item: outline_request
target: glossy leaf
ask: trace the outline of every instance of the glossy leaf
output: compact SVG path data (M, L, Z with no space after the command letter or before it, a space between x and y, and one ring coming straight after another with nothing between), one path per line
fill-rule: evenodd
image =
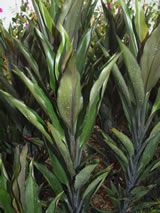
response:
M39 199L38 198L38 186L35 181L33 177L32 164L31 162L30 166L30 170L29 175L26 181L26 185L25 198L25 212L28 213L37 213L37 212L41 213L42 211Z
M62 72L62 70L60 70L60 65L61 57L62 57L64 52L66 51L68 54L68 56L67 60L70 56L70 52L68 53L69 52L67 52L69 48L70 48L70 40L67 33L66 32L62 25L61 26L60 24L59 29L61 35L62 41L61 39L61 44L60 44L56 55L55 64L55 73L57 81L59 79L60 71Z
M73 177L75 174L75 172L72 160L68 149L67 148L65 143L63 143L63 141L61 139L59 132L49 123L48 122L48 126L55 141L56 145L64 160L68 169L68 170Z
M19 39L14 38L14 40L17 45L26 59L33 70L37 77L41 80L41 77L39 72L39 68L37 63L33 57L30 52L23 44L23 43L18 40Z
M133 55L136 57L138 52L138 48L136 39L132 23L131 15L130 14L127 6L124 0L120 0L119 2L121 7L123 10L124 15L125 19L125 22L129 33L130 45L130 49Z
M89 165L84 168L76 175L75 180L75 184L74 182L75 189L78 189L85 185L88 181L92 172L95 168L97 164L93 164L95 165Z
M69 128L73 130L75 122L76 122L78 115L82 107L83 103L82 95L81 94L80 77L79 73L77 70L76 64L74 56L73 55L71 59L69 62L67 69L64 73L60 82L60 85L58 91L58 96L57 100L58 104L58 108L62 118L64 120L68 127Z
M0 93L4 95L4 97L8 100L24 115L28 121L32 123L43 135L44 133L44 135L52 144L52 140L48 133L46 131L41 123L42 123L42 121L36 112L27 107L22 101L20 101L7 93L1 90L0 89Z
M143 104L144 100L144 87L141 74L141 70L135 58L130 51L122 42L119 38L118 40L119 44L122 51L126 67L133 87L134 91L134 96L135 94L137 104L140 106Z
M150 137L155 136L160 130L160 122L158 122L153 128L150 134Z
M45 24L50 32L53 33L55 32L55 25L52 18L51 17L48 11L44 5L42 1L39 1L39 6L43 19L45 23Z
M78 48L77 53L77 58L76 56L77 63L77 67L80 74L81 76L84 71L84 69L86 62L86 60L87 56L86 58L89 48L89 47L91 40L93 30L93 26L92 28L90 28L86 34L84 36Z
M28 88L37 101L46 113L50 118L51 119L53 124L61 133L63 136L63 131L59 121L56 114L50 101L41 88L35 83L30 80L24 73L17 69L14 71L20 78L25 84Z
M148 33L148 28L145 22L145 16L144 11L141 6L141 2L138 0L135 1L136 8L135 23L136 30L140 41L143 42L149 32Z
M46 168L48 167L46 167L42 164L35 162L34 163L34 164L38 170L42 173L45 178L50 186L51 186L52 190L56 193L57 196L58 194L63 192L63 190L62 186L55 175Z
M143 54L141 58L141 63L140 61L142 72L142 76L146 92L150 91L155 85L158 81L160 77L160 68L159 70L160 64L160 59L159 61L160 55L160 26L158 26L151 35L149 39L147 41L144 47Z
M133 144L129 138L127 137L129 136L127 136L121 132L114 128L111 129L114 134L116 135L124 146L128 153L130 157L134 154L134 148Z
M115 64L117 60L119 57L119 55L115 56L113 56L110 61L109 64L107 64L101 72L98 78L93 85L90 93L89 107L90 109L92 105L99 94L102 87L105 82L106 85L106 81L108 81L109 76L114 64Z
M16 212L13 207L12 204L12 202L10 194L4 190L5 189L0 188L0 205L4 210L6 213L16 213Z
M63 193L63 192L59 194L58 194L49 205L46 211L46 213L54 213L56 209L56 205L57 206L60 199Z
M47 59L48 68L50 77L50 86L53 92L55 93L56 88L54 87L56 87L55 76L54 70L55 58L55 54L52 49L50 44L43 34L36 28L35 29L37 34L40 38L42 40L44 49Z

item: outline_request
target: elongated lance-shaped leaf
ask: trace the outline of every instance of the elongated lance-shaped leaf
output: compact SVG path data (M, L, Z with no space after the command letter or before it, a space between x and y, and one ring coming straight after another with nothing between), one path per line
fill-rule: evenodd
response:
M138 170L140 171L144 169L147 164L151 161L156 152L157 147L160 142L160 132L159 132L155 135L151 136L150 141L148 138L148 142L139 161L139 166Z
M37 63L33 57L30 52L18 39L14 38L14 40L17 45L26 59L36 75L41 82L41 77L39 72L39 68Z
M143 187L145 186L138 186L132 189L131 193L133 197L134 198L132 198L134 202L139 200L147 194L152 188L156 186L155 184L153 185L154 184L147 186Z
M76 58L78 71L79 71L79 72L81 76L84 71L85 66L87 57L86 57L88 52L92 36L92 32L93 32L94 25L93 24L92 28L90 28L84 36L77 50L77 54Z
M32 110L28 107L21 101L20 101L9 94L1 90L0 89L0 93L16 107L26 118L26 119L34 125L51 143L53 143L51 138L44 128L42 124L43 123L44 125L44 122L42 120L35 111Z
M150 116L154 115L152 114L154 113L160 109L160 89L159 87L156 99L152 108L152 110Z
M142 71L142 76L146 92L150 91L155 85L158 81L160 77L160 59L159 61L160 55L160 24L154 31L151 35L149 39L147 41L144 47L143 53L140 63Z
M0 205L5 212L8 213L16 213L16 212L12 205L12 202L10 194L6 191L4 189L0 188Z
M140 41L143 42L143 41L146 37L149 31L148 32L148 28L145 22L145 16L143 8L142 10L141 2L138 0L135 1L136 8L135 23L136 30Z
M120 158L123 163L123 164L125 168L128 164L128 160L124 153L120 150L114 142L112 139L112 141L108 139L110 138L102 131L101 132L105 139L105 141L112 150L114 153L115 151L116 156L118 156L118 160Z
M151 137L157 134L160 130L160 122L158 122L153 128L150 134L150 138Z
M32 2L33 6L38 18L38 20L41 30L47 39L48 39L48 36L47 31L45 26L44 21L42 17L38 3L38 0L32 0Z
M77 26L78 24L79 26L80 15L83 3L83 0L81 1L77 0L73 0L75 1L72 1L72 7L71 7L69 12L66 17L64 23L64 25L63 25L69 36L69 37L71 41L74 36L75 30ZM74 20L73 18L74 16Z
M67 0L69 1L65 1L62 8L58 21L58 25L57 23L58 27L59 30L59 26L62 25L63 25L65 18L66 17L68 13L71 8L72 4L73 4L74 0Z
M81 94L80 77L79 73L77 70L76 64L74 56L72 56L66 69L65 72L62 77L58 91L58 96L57 100L58 104L58 108L62 118L65 122L67 124L68 128L73 130L74 129L74 125L77 119L79 113L82 107L83 103L83 99Z
M91 134L93 129L96 118L98 111L99 96L97 96L95 100L90 109L89 110L89 105L85 115L82 125L82 132L80 138L80 142L82 147L86 145Z
M55 60L55 54L51 47L50 43L48 41L42 33L36 28L35 29L35 30L37 34L40 38L42 40L42 44L47 58L47 63L49 72L50 80L50 86L53 92L54 94L56 90L55 72L54 68Z
M78 189L83 186L87 183L93 170L94 170L97 165L98 164L93 164L95 165L89 165L84 168L76 175L75 180L75 184L74 182L75 189Z
M82 198L83 200L88 199L89 196L91 198L97 191L101 185L102 184L109 173L111 169L112 168L108 167L103 171L103 173L101 174L92 181L87 187L82 196Z
M53 170L60 182L68 186L69 186L69 181L65 171L62 164L61 164L57 158L53 153L51 149L48 147L48 150L52 165Z
M23 148L21 153L17 153L20 155L19 160L20 165L21 169L17 179L18 179L18 183L20 192L20 198L23 209L25 212L25 185L26 169L26 164L27 158L26 160L28 149L28 144L26 144Z
M116 63L113 65L112 72L112 73L115 79L117 85L119 89L125 98L126 101L129 107L131 106L131 101L129 91L125 81ZM100 44L99 44L106 58L108 58L110 56L104 47Z
M43 175L51 187L52 189L56 194L57 195L62 192L63 192L63 188L61 184L58 180L56 176L51 172L42 164L35 162L34 163L34 164L36 167ZM63 199L65 198L65 194L63 194Z
M135 58L128 48L124 45L120 39L118 37L118 41L123 54L124 59L127 69L129 75L134 91L134 92L136 99L137 105L140 106L143 104L144 100L144 88L143 81L142 79L140 66L138 64Z
M42 211L39 199L38 198L38 186L35 181L33 175L33 167L32 169L33 165L31 161L30 166L30 170L29 175L26 181L26 185L25 198L25 212L28 213L37 213L37 212L41 213Z
M127 137L129 136L127 136L121 132L114 128L111 129L114 134L116 135L124 146L128 153L130 157L134 154L134 148L133 144L129 138Z
M125 19L125 22L129 33L130 45L130 49L133 55L136 57L138 52L138 48L136 39L135 34L133 28L131 16L129 12L128 8L124 0L120 0L119 3L120 1L120 5L123 10L124 15Z
M37 101L43 109L48 116L49 116L51 120L53 125L59 130L63 138L63 130L58 119L56 114L50 101L41 88L36 83L31 81L26 75L17 68L15 68L17 69L13 71L18 75L28 88Z
M90 94L89 105L89 109L90 109L96 98L99 94L102 87L105 82L106 85L106 80L107 82L109 77L112 67L113 69L113 66L116 62L120 55L116 55L118 56L113 56L110 61L109 64L108 63L101 72L98 78L94 84L93 84Z
M39 1L39 7L44 21L46 26L47 26L48 29L53 35L55 31L55 25L52 18L49 13L42 1Z
M54 139L58 149L62 156L65 162L68 169L68 170L73 177L75 174L75 172L72 160L71 159L71 158L68 148L67 148L65 143L63 143L63 141L61 139L59 132L49 123L48 122L48 126Z
M66 31L65 30L61 24L59 27L59 30L62 38L62 40L57 52L55 62L55 73L57 81L59 78L60 72L59 68L60 70L60 61L62 56L65 50L67 52L70 47L70 40L68 36Z
M46 211L46 213L54 213L58 204L59 200L60 200L63 193L62 191L61 193L57 195L49 205Z

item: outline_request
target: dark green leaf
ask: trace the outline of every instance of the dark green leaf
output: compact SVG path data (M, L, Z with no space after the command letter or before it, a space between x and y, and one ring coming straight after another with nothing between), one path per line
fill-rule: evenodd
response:
M35 181L32 174L33 173L32 168L32 162L30 165L30 172L28 177L26 181L26 185L25 198L25 212L28 213L32 213L30 212L35 213L41 213L42 211L39 199L38 198L38 186Z
M4 208L5 213L16 213L16 212L13 207L12 204L11 195L10 197L9 193L4 190L5 189L0 188L0 206L2 206L3 210Z
M136 98L137 103L140 107L143 104L144 100L144 87L141 74L141 70L135 58L130 51L122 42L119 38L118 41L123 54L124 59L127 69L134 91L134 94Z
M89 165L84 168L76 175L75 180L75 184L74 182L75 189L78 189L85 185L88 181L92 172L95 168L97 164L93 164L95 165Z
M131 192L131 193L133 197L132 200L133 198L134 202L139 200L147 194L152 188L156 186L157 185L150 185L145 187L143 186L138 186L134 188Z
M120 132L114 128L112 128L112 132L116 135L124 146L128 153L130 157L134 154L134 148L133 144L129 138L124 134L121 132Z
M49 205L46 211L46 213L54 213L56 209L56 207L63 193L64 192L61 193L56 196L57 197L53 199L53 200Z
M160 68L159 70L160 64L160 59L159 61L160 55L160 26L158 26L151 35L149 39L147 41L144 48L142 57L141 58L141 63L140 61L142 72L142 76L146 92L150 91L155 85L158 81L160 77Z

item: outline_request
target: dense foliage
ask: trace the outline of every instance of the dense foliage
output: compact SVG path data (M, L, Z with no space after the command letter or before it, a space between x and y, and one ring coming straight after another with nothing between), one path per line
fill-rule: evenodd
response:
M159 80L160 76L160 34L159 17L154 12L154 24L150 25L152 8L145 9L138 0L135 1L135 12L133 12L130 2L120 0L119 4L115 1L101 1L101 8L96 8L97 0L71 0L67 1L57 0L44 1L32 0L34 11L28 11L29 17L26 13L28 2L24 2L21 8L22 12L16 15L8 31L0 23L0 113L1 117L0 130L0 212L25 212L29 213L52 212L63 213L104 212L128 213L140 211L159 211L158 200L160 195L155 189L160 182L155 178L158 174L160 162L159 158L160 126L159 116L160 100ZM100 209L91 201L102 185L105 190L105 194L110 203L108 209ZM92 147L91 136L94 132L98 138L96 146ZM103 169L99 169L99 160L103 156ZM150 197L148 193L151 189L155 196ZM102 156L95 159L95 155Z

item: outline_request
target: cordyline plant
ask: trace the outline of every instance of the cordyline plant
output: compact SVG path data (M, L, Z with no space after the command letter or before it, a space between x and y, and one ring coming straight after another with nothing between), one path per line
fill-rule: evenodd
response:
M143 181L147 178L150 173L160 165L159 159L153 159L156 153L160 140L159 121L153 123L156 113L160 108L160 90L158 89L156 98L154 104L150 104L150 96L152 89L157 83L160 77L160 63L159 59L160 53L160 25L155 29L148 38L148 30L145 24L144 12L138 5L138 1L136 1L136 15L135 19L136 31L136 35L134 32L132 23L127 9L123 1L120 1L123 9L124 15L130 38L129 48L117 37L119 45L122 52L127 74L122 75L117 65L114 65L113 69L113 73L119 93L126 118L127 118L130 135L129 137L115 128L111 129L112 133L116 136L117 140L116 142L109 136L102 131L105 141L115 154L115 156L119 162L124 174L125 188L121 185L117 188L112 182L110 190L108 187L107 191L112 202L115 207L115 212L125 213L130 212L135 212L140 209L147 208L156 203L153 202L137 202L142 198L156 185L152 184L147 186L143 186ZM138 53L138 47L140 48Z
M24 117L36 127L42 135L43 141L47 148L52 167L52 171L39 162L33 160L30 166L30 172L26 183L25 194L21 200L16 199L13 206L13 194L6 193L10 201L6 203L5 188L1 189L0 204L3 209L13 209L9 212L38 212L43 212L38 198L37 187L33 178L33 165L41 172L55 193L56 198L51 202L46 212L63 212L80 213L85 212L89 205L90 199L104 181L111 168L110 167L91 175L97 164L94 160L86 159L82 159L82 154L92 131L94 124L109 76L112 68L119 56L113 56L101 69L98 79L94 82L93 75L93 70L88 71L87 62L87 58L92 35L96 24L90 25L90 21L97 1L89 1L73 0L62 2L53 0L47 9L41 1L33 0L33 4L38 18L38 24L36 28L30 21L30 29L33 34L33 40L36 44L34 49L30 49L32 42L27 46L23 39L20 41L15 38L10 36L7 42L8 46L2 44L6 44L6 31L2 31L1 42L3 49L7 52L8 48L17 47L24 58L18 64L12 61L10 72L18 77L29 90L41 108L28 107L23 101L3 90L0 91L1 97L14 106L22 113ZM26 200L31 192L31 200L28 204ZM60 205L55 209L55 205L60 198ZM16 180L17 188L21 187L20 182ZM21 55L15 59L17 63ZM19 189L20 196L22 196Z

